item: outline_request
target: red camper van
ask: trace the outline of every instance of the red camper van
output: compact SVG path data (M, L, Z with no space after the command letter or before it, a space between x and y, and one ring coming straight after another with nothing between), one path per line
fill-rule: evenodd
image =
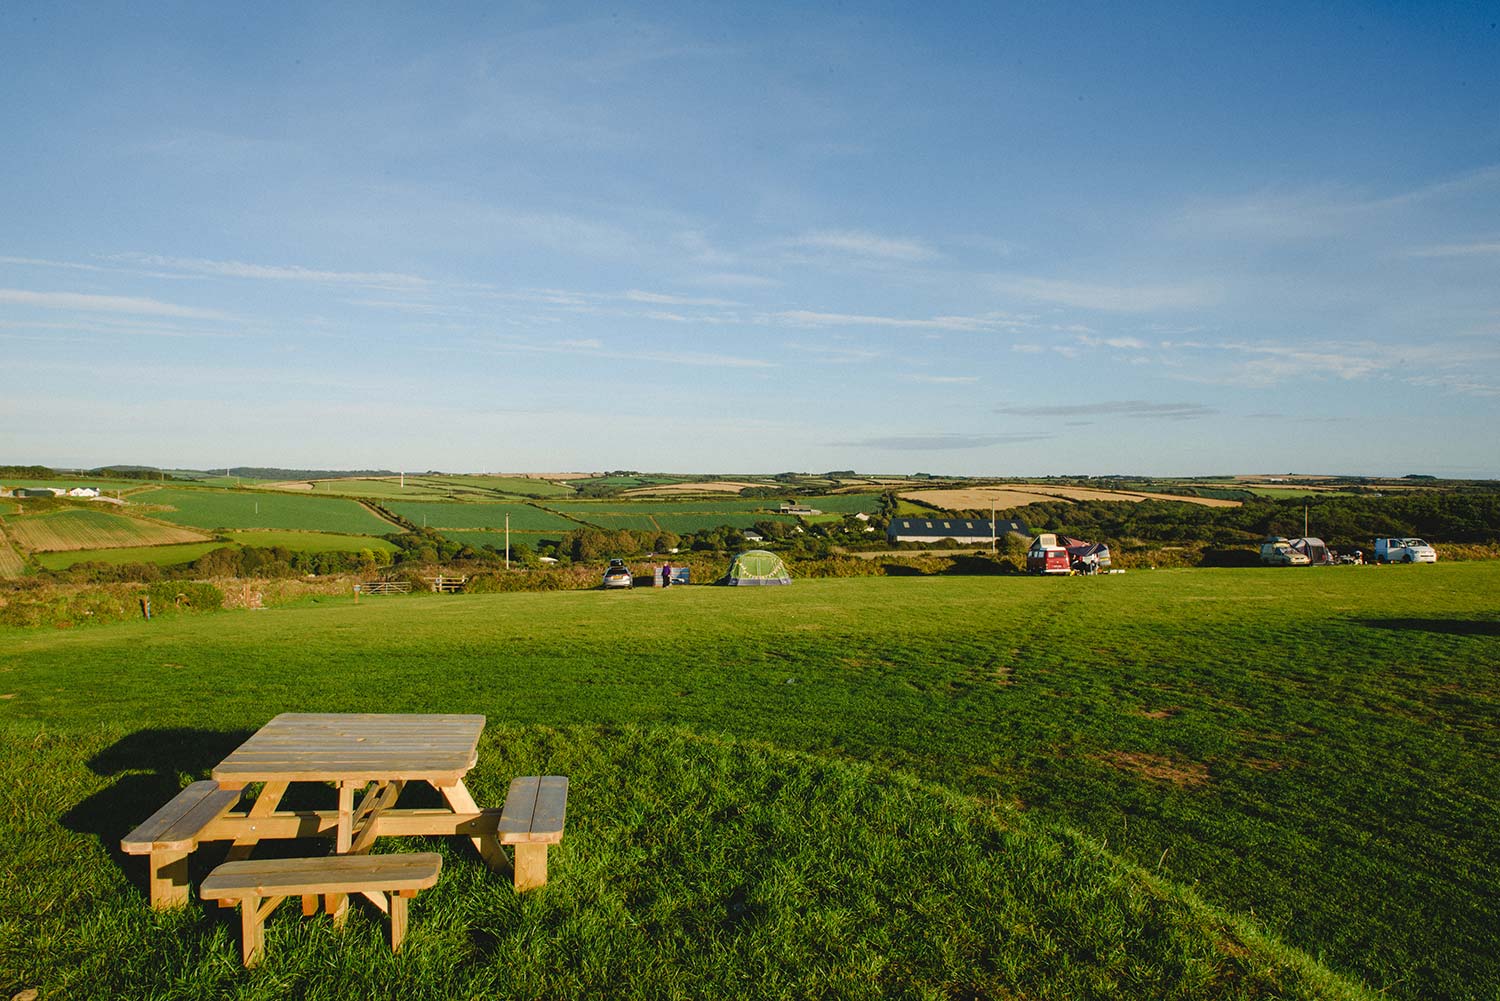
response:
M1071 560L1067 549L1059 543L1056 535L1049 533L1036 536L1027 553L1026 564L1028 573L1068 575L1071 571Z

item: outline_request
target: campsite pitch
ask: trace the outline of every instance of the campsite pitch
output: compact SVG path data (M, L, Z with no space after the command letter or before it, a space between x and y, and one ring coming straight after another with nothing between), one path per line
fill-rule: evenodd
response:
M530 593L330 601L258 613L221 613L58 632L7 632L1 650L0 785L12 806L0 821L0 846L18 877L0 884L0 991L40 986L59 996L261 995L279 990L313 996L598 995L918 996L1351 997L1490 998L1500 983L1492 930L1499 925L1500 703L1493 672L1500 650L1500 564L1477 563L1300 572L1192 570L1067 579L928 577L801 580L786 588ZM146 908L136 872L113 851L121 834L278 711L362 711L373 688L394 711L485 712L491 721L475 774L476 796L493 801L513 774L570 774L569 831L539 895L517 899L460 844L443 842L445 881L419 899L402 955L381 954L381 922L358 916L347 938L294 914L271 921L272 960L249 980L235 966L231 925L215 908L157 917Z

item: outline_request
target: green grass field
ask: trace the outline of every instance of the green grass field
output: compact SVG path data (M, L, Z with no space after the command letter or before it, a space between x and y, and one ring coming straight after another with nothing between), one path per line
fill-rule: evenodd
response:
M825 495L798 499L798 501L820 511L842 515L860 512L874 513L880 510L880 494L852 494Z
M1500 871L1500 562L1412 567L1137 572L1096 578L895 577L797 581L790 587L414 597L93 627L8 633L0 658L0 846L15 877L0 883L0 991L39 985L56 996L453 996L1372 997L1337 974L1401 998L1495 998ZM235 919L213 908L152 916L139 893L141 863L112 852L122 833L277 711L483 711L491 721L472 783L481 802L494 803L511 775L555 771L573 776L568 831L547 888L519 901L459 843L445 843L444 881L418 899L406 950L382 954L380 923L361 915L343 939L289 905L271 922L269 963L252 976L236 969Z
M506 535L504 531L460 530L444 530L440 533L450 540L480 548L489 545L503 552L505 545ZM557 531L525 532L512 528L510 535L512 545L523 542L534 549L544 542L556 542L561 534Z
M304 496L255 491L224 491L202 488L174 488L168 487L136 495L132 500L142 505L165 506L172 510L151 510L151 517L205 529L267 529L300 530L362 535L384 535L401 529L378 517L357 501L341 498Z
M315 553L328 552L358 552L365 550L395 553L399 548L384 539L365 536L318 532L276 531L233 531L226 534L237 543L247 546L263 548L280 547L291 551Z
M83 563L101 563L112 566L131 564L153 564L164 566L190 563L206 553L225 546L223 542L212 541L191 543L43 553L36 554L36 561L46 569L61 570Z
M416 525L439 529L504 529L508 515L512 530L541 531L565 531L582 527L577 523L556 513L525 504L482 503L414 502L394 501L383 503L384 508Z

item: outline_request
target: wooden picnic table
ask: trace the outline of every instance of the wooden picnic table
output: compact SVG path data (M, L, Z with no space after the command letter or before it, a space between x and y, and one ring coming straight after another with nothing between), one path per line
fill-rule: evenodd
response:
M476 765L478 741L485 725L484 715L432 714L328 714L284 713L276 716L212 770L212 778L222 790L242 789L253 782L263 786L247 810L224 813L200 836L200 840L232 839L231 859L245 857L258 840L333 834L337 854L364 853L380 835L469 835L482 856L493 865L504 864L495 833L500 811L479 809L464 783L464 776ZM337 810L279 810L282 796L293 782L334 783L338 792ZM444 798L446 809L395 809L395 803L406 783L427 782Z
M485 716L448 714L322 714L286 713L276 716L213 769L211 781L195 781L123 839L120 846L127 854L148 854L150 896L154 907L173 907L188 900L188 857L203 842L230 841L229 861L245 860L260 840L332 837L337 855L362 855L382 836L465 836L493 870L511 869L517 891L546 884L548 848L562 840L569 780L563 776L529 776L512 779L503 808L479 808L463 781L475 764ZM337 790L337 809L282 809L282 799L292 783L333 784ZM396 803L407 783L426 782L443 797L442 808L396 808ZM242 790L259 783L259 794L246 806L240 806ZM507 860L501 844L514 846L515 864Z

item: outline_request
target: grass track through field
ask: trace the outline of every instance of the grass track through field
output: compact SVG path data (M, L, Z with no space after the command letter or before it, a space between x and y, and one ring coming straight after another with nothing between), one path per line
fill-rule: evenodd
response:
M91 734L103 718L157 728L250 729L281 710L360 711L379 705L398 711L477 711L508 727L681 726L909 772L981 801L1018 804L1032 823L1076 826L1127 858L1240 913L1396 997L1491 998L1500 982L1492 932L1500 923L1500 798L1500 599L1500 563L1321 570L1164 571L1095 578L878 578L797 582L780 590L707 588L410 598L104 627L71 633L10 634L0 667L15 698L0 704L0 725L14 727L16 749L36 733ZM652 802L622 794L621 808L656 815Z

